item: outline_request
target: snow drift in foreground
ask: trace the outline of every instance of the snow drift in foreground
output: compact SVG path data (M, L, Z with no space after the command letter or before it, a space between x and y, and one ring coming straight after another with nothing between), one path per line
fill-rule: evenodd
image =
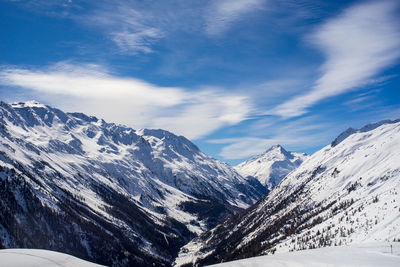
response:
M395 267L400 265L400 243L396 243L380 243L323 248L299 251L289 253L289 252L273 255L256 257L235 261L214 265L212 267L242 267L246 266L259 267L317 267L325 266L346 267L353 266L374 267L378 266L385 267ZM393 244L393 253L391 253L390 244Z
M0 251L0 266L19 267L32 267L36 266L45 267L61 266L66 267L99 267L103 266L79 259L70 255L52 251L47 250L31 249L5 249Z
M299 166L308 156L307 154L287 151L280 145L273 146L263 153L253 158L239 164L235 168L242 176L246 177L250 176L256 178L262 184L268 188L268 190L272 190L284 177Z

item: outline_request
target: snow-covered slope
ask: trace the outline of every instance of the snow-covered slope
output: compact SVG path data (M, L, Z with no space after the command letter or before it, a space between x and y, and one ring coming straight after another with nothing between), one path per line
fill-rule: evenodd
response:
M286 151L283 147L279 145L273 146L263 153L253 158L239 164L235 168L242 176L246 177L250 176L255 178L261 182L265 186L270 190L276 186L285 176L300 165L308 156L304 153L290 152Z
M355 266L372 267L380 266L381 267L394 267L399 266L400 258L400 242L394 242L390 243L386 242L379 243L372 243L360 245L341 246L321 248L316 249L282 253L271 255L256 257L214 265L212 267L240 267L244 266L261 267L319 267L324 266L347 267Z
M101 267L102 265L95 264L69 255L57 252L45 250L31 249L5 249L0 251L0 257L1 261L0 266L19 267L51 267L55 266L70 267Z
M261 197L264 189L256 179L245 179L232 168L202 153L195 145L185 138L163 130L136 130L77 113L68 113L31 101L33 102L7 104L0 102L0 245L7 248L26 247L56 250L107 265L117 264L146 265L150 262L161 265L170 263L180 247L194 236L215 225L236 211L253 203Z
M179 257L175 262L179 265L196 263L207 264L273 253L355 243L361 243L379 240L384 241L400 240L400 119L368 125L359 130L353 130L351 134L340 135L338 140L312 155L287 177L265 197L247 210L231 218L192 241L181 249Z

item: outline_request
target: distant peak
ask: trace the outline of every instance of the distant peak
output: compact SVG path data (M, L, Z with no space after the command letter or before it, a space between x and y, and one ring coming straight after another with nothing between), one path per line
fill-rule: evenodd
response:
M283 155L283 156L287 158L292 159L293 157L292 153L288 151L283 147L279 144L277 144L270 147L266 152L265 150L264 154L268 154L272 152L278 153Z
M400 119L395 119L397 120L383 120L376 123L368 124L363 126L362 128L358 129L351 128L351 127L347 129L338 136L331 144L332 147L334 147L341 143L344 140L351 135L358 132L366 132L371 131L385 124L392 124L400 122Z
M40 102L33 100L29 100L31 101L19 102L14 102L9 104L14 108L18 108L31 107L38 107L43 108L47 107L43 104L39 103Z

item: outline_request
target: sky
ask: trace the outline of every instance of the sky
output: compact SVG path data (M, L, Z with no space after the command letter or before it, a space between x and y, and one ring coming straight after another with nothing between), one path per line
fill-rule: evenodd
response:
M311 154L328 144L347 127L357 128L379 120L400 118L400 2L395 0L358 1L290 0L167 0L163 1L147 0L118 1L84 0L0 0L0 100L6 102L34 100L70 112L81 112L134 128L161 128L186 137L195 143L205 153L233 165L263 152L273 145L280 144L288 150Z

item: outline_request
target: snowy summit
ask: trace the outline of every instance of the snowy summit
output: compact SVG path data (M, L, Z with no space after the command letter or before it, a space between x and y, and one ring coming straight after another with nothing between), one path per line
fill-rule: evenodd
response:
M255 178L261 182L265 186L270 190L276 186L286 175L296 168L308 157L305 153L289 152L285 150L280 144L273 146L263 153L251 159L239 164L235 168L242 176L246 177L250 176Z

